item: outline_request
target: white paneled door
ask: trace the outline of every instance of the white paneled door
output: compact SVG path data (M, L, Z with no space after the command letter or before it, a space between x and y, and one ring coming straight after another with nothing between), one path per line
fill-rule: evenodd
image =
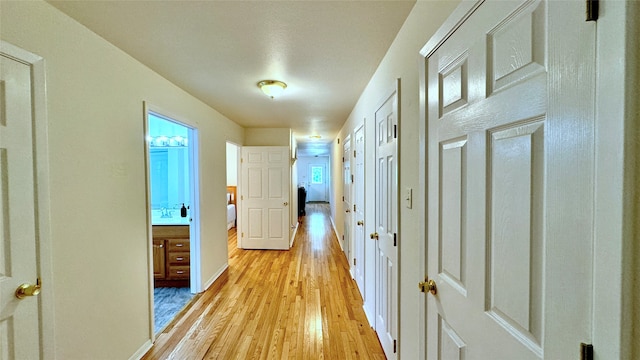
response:
M398 326L398 285L397 240L397 136L398 94L396 90L375 113L375 134L376 164L375 173L376 177L375 206L375 231L370 237L377 242L376 253L376 282L375 328L386 356L390 359L396 359L396 345Z
M365 216L364 211L365 207L364 196L364 124L355 130L355 141L354 176L354 185L353 202L355 206L354 216L356 223L354 234L354 255L355 262L354 267L354 278L362 296L365 297L365 231L364 220Z
M40 340L41 318L37 284L38 275L37 230L35 185L34 178L34 140L31 66L0 53L0 237L2 244L0 248L0 359L39 359L41 355L40 350ZM16 290L23 284L21 294Z
M584 21L584 3L571 1L534 1L480 1L463 23L451 21L460 25L451 35L446 28L441 39L428 43L422 54L426 56L428 140L427 272L436 285L436 294L427 294L426 359L493 359L498 360L577 359L581 342L590 342L591 332L593 212L594 130L594 64L595 24Z
M272 249L285 250L289 249L289 231L288 222L289 218L290 170L290 160L288 147L243 147L241 159L242 185L240 190L241 212L242 218L240 224L241 247L245 249Z
M353 214L352 210L353 204L352 196L353 178L351 166L351 143L350 136L347 136L344 141L343 152L343 178L344 182L343 191L343 204L345 213L344 218L344 230L343 249L350 264L350 271L353 277L353 266L355 265L352 261L351 240L353 232Z

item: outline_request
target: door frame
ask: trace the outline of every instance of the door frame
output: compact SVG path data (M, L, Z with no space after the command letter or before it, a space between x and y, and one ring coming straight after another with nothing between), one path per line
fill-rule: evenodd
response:
M202 291L200 255L200 221L199 217L200 199L199 158L198 128L183 121L183 117L177 116L143 100L144 115L143 120L144 144L145 186L147 226L148 264L149 294L150 338L154 343L155 339L154 292L153 251L153 238L151 214L150 159L150 154L148 142L149 134L149 112L157 116L185 127L188 129L189 139L188 149L189 157L189 164L190 208L189 215L192 219L189 225L190 243L190 288L192 293L198 293Z
M602 358L608 357L633 358L633 336L637 336L638 332L633 332L633 319L639 317L640 294L634 298L630 295L640 290L639 280L625 279L622 275L633 273L640 269L640 258L632 259L631 253L640 253L640 233L634 223L639 216L640 210L630 204L638 199L638 191L634 189L640 178L639 170L631 165L640 157L638 145L634 145L633 135L628 134L638 133L637 112L640 105L634 103L630 96L633 88L640 80L640 74L635 70L639 56L627 39L640 37L640 27L626 26L625 20L639 22L632 14L639 9L639 4L604 0L600 2L601 15L596 31L596 59L595 140L595 183L594 194L596 201L594 215L592 342ZM462 1L419 52L419 130L418 134L419 164L418 172L420 189L427 189L427 107L426 66L428 54L443 42L482 4L484 0ZM424 240L420 242L420 266L423 274L427 274L427 228L425 222L420 222L419 233ZM420 339L426 338L427 309L428 297L422 295L418 314ZM422 204L419 208L421 220L427 218L428 193L423 191L419 200ZM426 359L426 345L424 341L419 341L419 359ZM616 67L609 66L614 60L627 59ZM628 301L622 302L623 295L631 297ZM624 193L633 195L625 198ZM417 283L425 279L415 279ZM621 106L622 98L625 106Z
M35 184L35 206L37 234L36 247L38 254L38 272L43 284L39 299L40 303L39 314L41 323L40 336L40 347L44 359L55 359L54 300L53 294L54 288L52 257L53 253L52 249L50 217L50 191L48 129L48 122L46 92L46 66L44 58L4 41L0 40L0 53L30 66L31 70L31 83L33 109L32 111L34 128L33 132L34 156L35 167L34 175L37 180Z

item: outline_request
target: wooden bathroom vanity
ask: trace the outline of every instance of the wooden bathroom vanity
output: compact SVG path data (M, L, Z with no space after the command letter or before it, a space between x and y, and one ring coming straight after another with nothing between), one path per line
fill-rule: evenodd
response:
M190 248L189 225L152 225L153 243L153 255L154 287L186 287L190 286Z

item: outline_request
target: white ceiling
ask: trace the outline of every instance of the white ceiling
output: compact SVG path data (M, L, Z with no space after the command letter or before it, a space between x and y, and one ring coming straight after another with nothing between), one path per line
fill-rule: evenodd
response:
M297 137L300 155L328 154L328 142L336 136L415 3L415 0L375 1L151 1L49 1L50 3L166 78L244 127L271 128L291 128ZM266 79L285 81L288 85L282 97L273 100L264 95L257 86L257 82ZM310 140L309 135L321 135L321 140Z

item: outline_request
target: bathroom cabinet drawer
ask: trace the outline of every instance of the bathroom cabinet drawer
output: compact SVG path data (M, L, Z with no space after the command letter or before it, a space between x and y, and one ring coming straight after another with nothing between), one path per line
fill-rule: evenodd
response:
M183 252L187 251L188 252L190 248L190 244L189 239L169 239L167 240L168 252Z
M180 266L170 265L168 268L168 279L188 279L190 275L190 266Z
M189 265L190 263L190 253L188 252L169 252L168 255L168 263L172 265Z

